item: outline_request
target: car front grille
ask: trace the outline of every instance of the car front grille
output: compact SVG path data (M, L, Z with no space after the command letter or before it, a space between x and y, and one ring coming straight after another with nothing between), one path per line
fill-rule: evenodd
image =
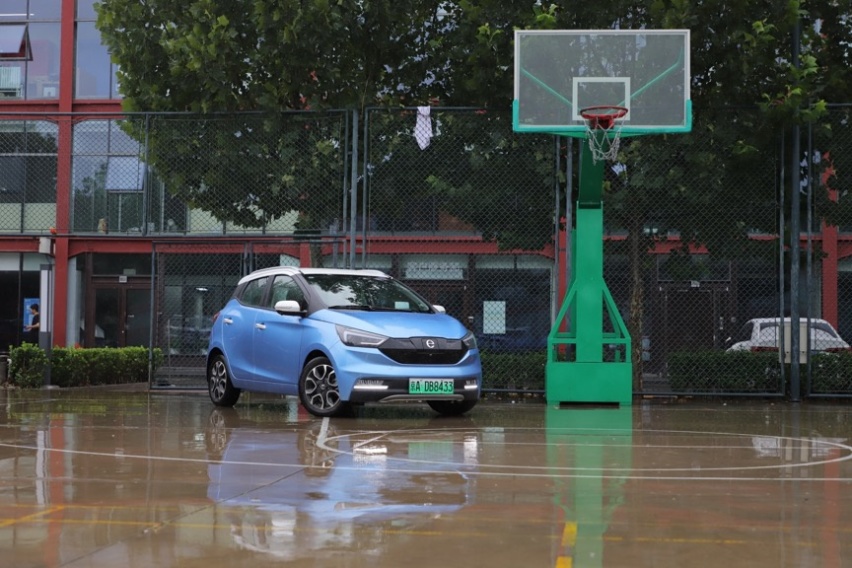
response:
M457 363L467 354L467 349L460 340L449 340L441 338L412 338L410 339L392 339L387 341L380 347L380 351L389 358L401 364L418 365L452 365Z

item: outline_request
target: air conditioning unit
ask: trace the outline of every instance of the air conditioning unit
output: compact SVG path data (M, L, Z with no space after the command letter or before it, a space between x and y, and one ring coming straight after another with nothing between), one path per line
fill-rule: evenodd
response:
M20 97L22 92L21 73L21 67L0 67L0 94L9 97Z

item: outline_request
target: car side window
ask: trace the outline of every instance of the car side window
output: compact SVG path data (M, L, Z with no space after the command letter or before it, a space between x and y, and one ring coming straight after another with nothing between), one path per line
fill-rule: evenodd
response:
M823 322L812 322L811 324L813 329L826 335L830 337L835 338L839 337L835 330L828 324Z
M272 284L272 290L268 307L274 307L277 302L284 300L290 300L299 302L300 306L306 307L305 297L301 289L292 277L284 275L276 276Z
M239 299L242 304L259 307L263 305L263 299L268 277L263 277L251 281L246 284Z
M838 337L834 334L818 328L819 329L814 329L814 333L812 333L812 342L817 345L818 345L820 341L825 342L830 342Z
M753 322L748 322L743 325L733 338L732 342L737 343L750 340L752 335Z

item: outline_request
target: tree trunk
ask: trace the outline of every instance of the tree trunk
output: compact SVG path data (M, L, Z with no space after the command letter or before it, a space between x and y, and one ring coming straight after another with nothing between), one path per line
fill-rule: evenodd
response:
M633 392L640 392L643 387L643 344L644 287L643 268L645 260L643 225L643 216L638 214L638 208L635 215L630 215L628 240L629 262L631 272L630 287L630 304L627 328L631 338L633 370Z

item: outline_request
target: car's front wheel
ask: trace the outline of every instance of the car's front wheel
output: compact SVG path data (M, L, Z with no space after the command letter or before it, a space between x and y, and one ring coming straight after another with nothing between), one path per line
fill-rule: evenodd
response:
M472 409L477 404L477 400L464 400L460 401L446 400L431 400L426 403L435 411L446 416L457 416L465 413Z
M301 374L299 385L299 394L301 402L308 412L316 416L323 417L339 415L346 409L347 405L340 396L336 373L329 359L321 356L308 362Z
M228 371L224 356L220 354L217 354L212 357L207 370L208 391L211 400L216 406L231 407L238 401L241 391L233 386Z

